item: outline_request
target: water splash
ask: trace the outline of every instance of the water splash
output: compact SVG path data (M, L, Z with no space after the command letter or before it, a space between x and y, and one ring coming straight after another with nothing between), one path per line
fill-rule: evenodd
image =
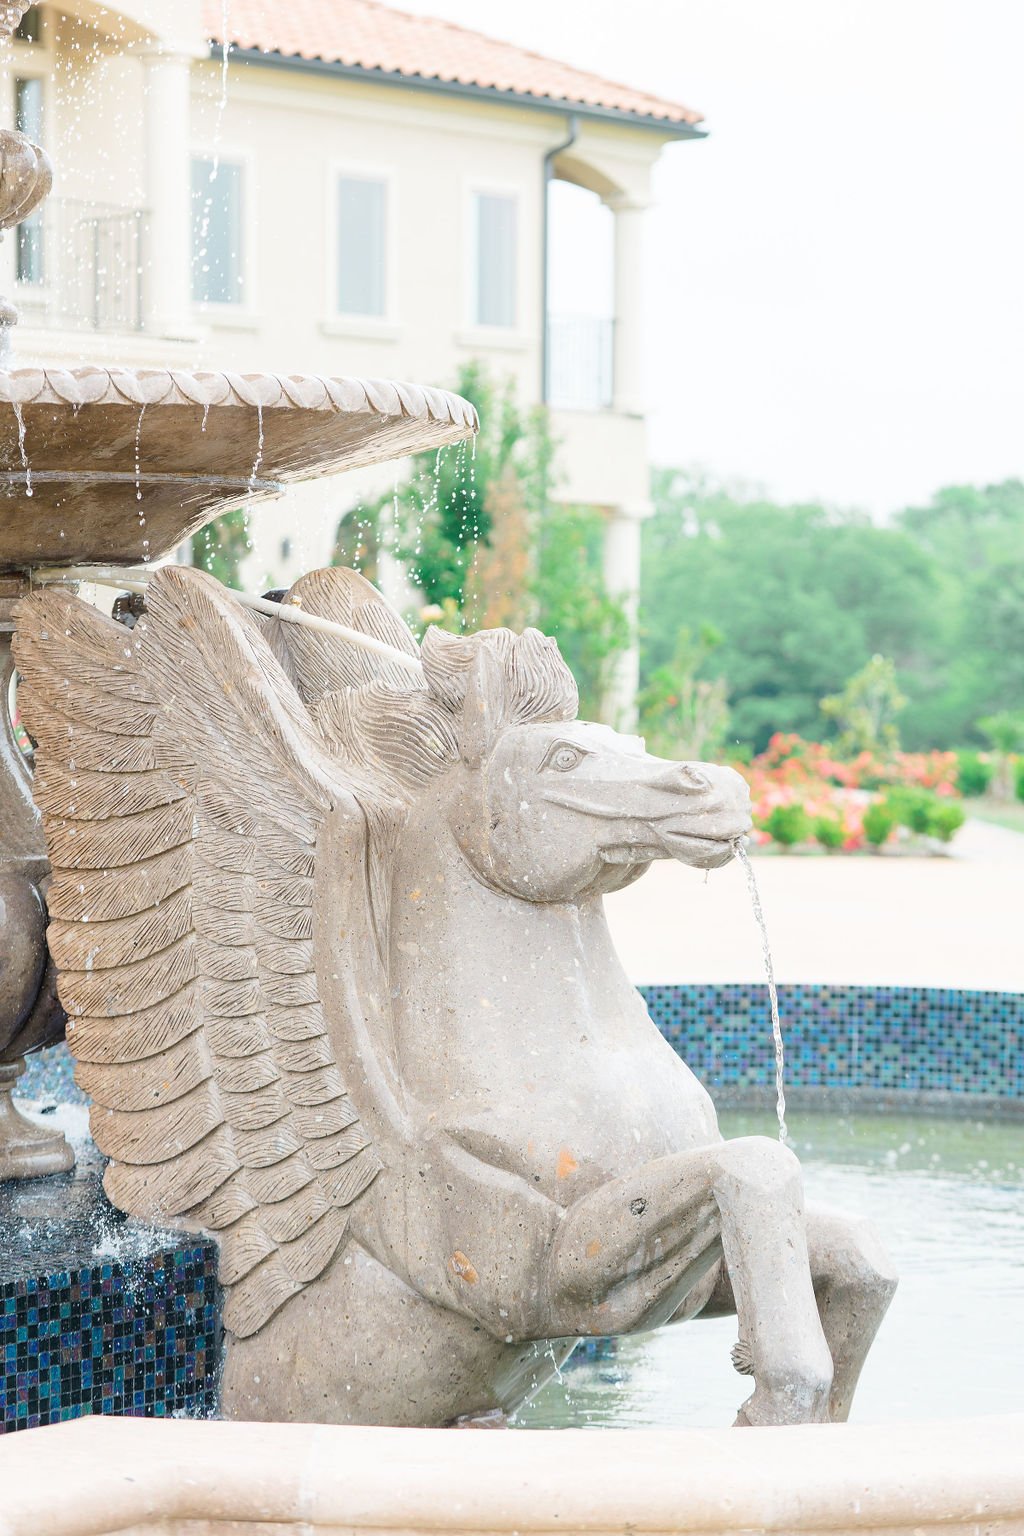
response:
M231 47L230 38L230 0L221 0L222 55L221 62L220 89L215 118L213 161L209 181L214 184L219 174L221 150L221 137L224 116L228 101L228 76Z
M21 402L15 401L13 406L18 432L18 445L21 463L25 474L25 495L31 498L34 494L30 465L27 453L26 442L26 425Z
M760 929L763 955L768 985L775 1056L776 1110L779 1128L779 1141L788 1145L788 1130L785 1117L786 1105L784 1086L784 1050L773 961L763 910L753 867L745 847L740 840L733 844L735 854L744 869L755 917Z
M143 496L141 482L141 437L146 407L144 403L140 408L135 435L135 486L137 502L141 502ZM144 523L144 518L140 513L140 523Z
M248 490L250 494L256 490L258 474L262 464L265 440L264 435L263 406L258 403L257 408L258 438L256 455L253 462L248 485Z
M564 1385L564 1377L555 1353L553 1344L548 1344L547 1353L551 1362L555 1376L559 1385Z

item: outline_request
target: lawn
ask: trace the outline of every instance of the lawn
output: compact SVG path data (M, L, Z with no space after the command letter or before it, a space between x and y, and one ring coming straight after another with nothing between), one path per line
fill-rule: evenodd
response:
M968 800L965 806L969 815L983 821L998 825L1007 829L1024 833L1024 802L1016 801L995 800L988 797L979 797Z

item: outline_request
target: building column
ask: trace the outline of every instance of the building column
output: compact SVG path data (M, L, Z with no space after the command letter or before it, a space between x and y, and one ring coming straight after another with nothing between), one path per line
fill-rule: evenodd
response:
M645 410L643 353L642 296L644 287L643 254L645 203L622 194L605 199L614 216L614 364L613 409L624 414L643 415Z
M146 77L145 133L147 194L149 219L146 242L145 330L168 339L194 339L198 332L192 313L191 108L191 58L185 54L155 50L144 57Z
M629 644L614 660L609 670L602 713L605 721L616 729L630 731L636 728L639 679L638 614L641 562L641 524L653 509L646 503L633 507L616 507L609 510L605 531L603 555L605 585L609 595L618 601L625 611L629 626Z

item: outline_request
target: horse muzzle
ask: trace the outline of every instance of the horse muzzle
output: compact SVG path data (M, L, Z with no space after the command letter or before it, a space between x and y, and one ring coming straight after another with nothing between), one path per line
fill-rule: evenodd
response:
M732 769L704 763L695 765L680 765L693 778L698 778L703 793L696 795L688 784L681 805L667 816L659 816L650 822L648 830L662 855L699 868L716 868L728 863L734 854L736 843L747 835L752 828L749 791L745 781Z

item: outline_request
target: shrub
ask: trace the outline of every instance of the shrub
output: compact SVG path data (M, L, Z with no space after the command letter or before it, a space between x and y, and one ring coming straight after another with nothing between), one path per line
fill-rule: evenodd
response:
M896 824L896 818L890 806L880 800L869 805L864 813L863 824L864 835L869 844L878 849L888 841Z
M1018 800L1024 801L1024 757L1017 759L1015 770L1015 788L1016 796Z
M936 800L930 811L928 833L943 842L949 842L964 823L965 814L961 805L955 802Z
M993 774L993 766L976 751L964 750L957 753L957 782L960 793L965 796L979 796L984 794L989 787Z
M821 815L815 819L813 825L814 836L818 843L828 850L833 851L842 847L845 839L845 831L842 821L836 816Z
M912 789L905 786L897 786L890 790L884 802L896 820L917 834L931 836L945 842L950 841L957 830L963 825L965 814L961 803L934 795L927 791Z
M765 829L776 842L783 846L789 846L808 839L810 831L810 822L803 806L797 803L777 806L771 811L765 822Z
M896 822L914 832L923 835L928 833L934 797L927 791L905 786L894 786L888 793L883 803L889 808Z

